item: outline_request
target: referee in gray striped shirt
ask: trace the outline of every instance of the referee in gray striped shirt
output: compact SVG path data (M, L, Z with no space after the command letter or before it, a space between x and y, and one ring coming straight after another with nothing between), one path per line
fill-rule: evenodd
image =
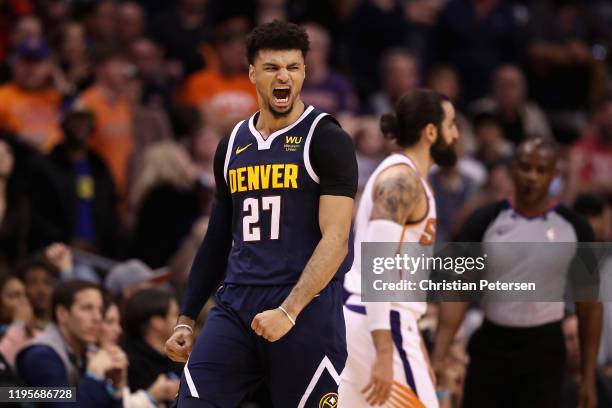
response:
M564 302L483 302L484 324L473 334L468 346L470 361L467 371L462 407L467 408L559 408L565 364L565 347L561 324L564 313ZM459 240L465 242L495 243L500 242L593 242L593 232L588 222L572 210L551 200L548 195L550 185L556 174L557 147L551 142L540 138L526 140L518 147L512 170L515 187L514 197L480 208L473 213L466 223ZM577 302L576 309L579 321L580 348L582 361L579 408L595 408L597 404L595 377L596 360L601 333L602 309L599 302ZM558 291L557 298L562 298L573 253L552 255L546 251L529 251L526 258L517 262L516 255L509 250L490 253L488 262L503 267L505 273L519 276L527 271L547 280ZM468 306L467 302L441 303L439 324L432 359L436 372L443 373L445 357Z

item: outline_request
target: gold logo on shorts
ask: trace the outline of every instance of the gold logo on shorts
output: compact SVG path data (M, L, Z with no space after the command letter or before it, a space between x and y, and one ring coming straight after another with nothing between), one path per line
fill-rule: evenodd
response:
M333 393L328 393L324 395L321 399L319 403L319 408L336 408L338 403L338 395L339 394L331 392Z

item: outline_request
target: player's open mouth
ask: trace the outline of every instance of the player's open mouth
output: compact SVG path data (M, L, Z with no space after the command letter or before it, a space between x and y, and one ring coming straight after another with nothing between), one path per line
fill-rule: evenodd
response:
M283 107L288 105L291 92L291 89L288 87L275 87L273 90L273 99L274 105Z

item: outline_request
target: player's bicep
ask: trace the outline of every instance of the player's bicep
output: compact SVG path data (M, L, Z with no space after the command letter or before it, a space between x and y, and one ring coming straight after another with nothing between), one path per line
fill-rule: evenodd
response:
M354 200L351 197L331 195L320 195L319 214L319 224L323 236L327 236L332 235L343 240L348 240L350 231Z
M418 202L422 189L420 185L420 181L413 171L407 171L399 169L391 169L385 173L381 174L374 187L373 196L373 205L370 218L372 220L389 220L401 225L405 224L414 210Z

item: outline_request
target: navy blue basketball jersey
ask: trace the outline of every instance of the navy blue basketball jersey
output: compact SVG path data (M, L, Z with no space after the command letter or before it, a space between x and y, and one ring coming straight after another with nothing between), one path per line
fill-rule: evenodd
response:
M321 238L318 217L320 192L318 178L310 163L309 154L309 145L317 124L327 114L309 106L294 123L273 133L265 140L255 127L257 114L237 124L230 137L225 159L224 176L232 197L233 217L233 245L228 260L225 283L248 285L287 285L296 283Z

